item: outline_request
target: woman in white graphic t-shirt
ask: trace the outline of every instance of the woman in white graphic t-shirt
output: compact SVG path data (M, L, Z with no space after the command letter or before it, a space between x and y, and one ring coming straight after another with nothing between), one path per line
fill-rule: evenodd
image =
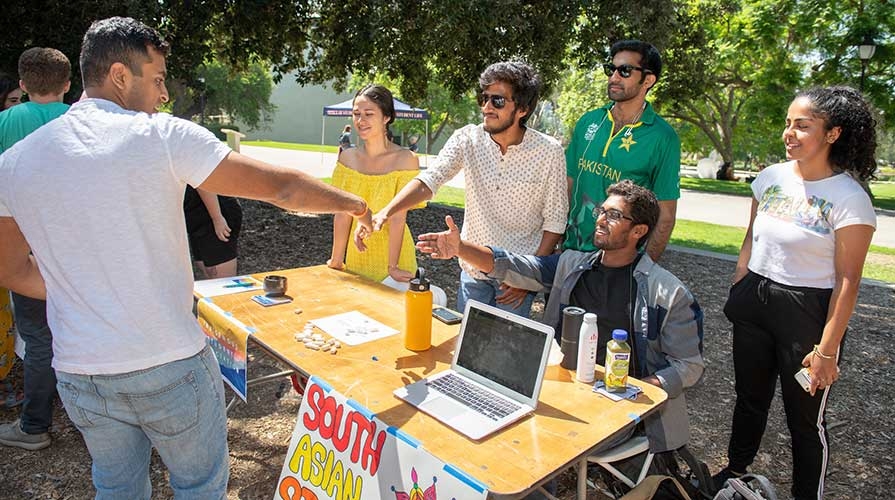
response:
M875 169L876 124L868 104L857 90L841 86L800 91L789 107L782 137L788 162L766 167L751 184L754 196L749 228L741 249L732 285L724 311L733 326L733 352L737 395L728 454L728 466L716 475L716 483L745 473L758 451L779 374L787 422L792 438L793 464L792 494L796 499L821 498L828 457L828 445L824 413L830 388L839 377L840 347L855 305L865 259L877 221L871 201L859 182L870 180ZM804 390L794 376L803 367L809 371L810 382Z

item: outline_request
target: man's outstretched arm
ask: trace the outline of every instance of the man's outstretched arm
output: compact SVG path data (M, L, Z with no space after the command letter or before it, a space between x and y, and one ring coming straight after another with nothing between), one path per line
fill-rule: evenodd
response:
M366 203L362 198L329 185L294 168L272 165L231 151L218 165L202 184L196 188L219 194L265 201L285 209L313 213L334 213L345 212L359 218L359 223L370 227L370 215Z
M15 220L11 217L0 217L0 285L22 295L46 301L46 290L44 280L40 273L34 257L30 255L30 249Z

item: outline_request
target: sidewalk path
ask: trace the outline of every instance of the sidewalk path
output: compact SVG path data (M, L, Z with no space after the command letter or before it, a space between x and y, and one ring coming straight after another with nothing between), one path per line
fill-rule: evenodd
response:
M751 198L686 190L682 190L681 197L678 204L677 219L690 220L744 228L748 226ZM322 153L242 145L241 152L251 157L270 163L298 168L303 171L318 178L330 177L337 157L336 153ZM895 214L891 211L877 210L877 228L872 241L873 245L895 248ZM462 171L446 185L463 189L465 185ZM429 158L425 156L420 156L421 167L425 167Z

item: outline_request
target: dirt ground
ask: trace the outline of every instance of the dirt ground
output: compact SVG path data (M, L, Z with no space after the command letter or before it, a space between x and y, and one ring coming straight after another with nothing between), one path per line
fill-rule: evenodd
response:
M894 309L893 288L864 286L861 291L844 352L841 378L832 391L827 413L832 451L826 484L826 499L892 499L895 482L893 471L895 424L893 365L893 330L890 323ZM703 383L689 391L692 434L690 447L714 472L723 467L734 395L730 326L722 312L733 262L668 250L661 263L683 280L691 289L705 311L705 353L707 368ZM275 383L250 388L248 404L237 404L229 413L229 437L231 464L229 500L271 499L301 400L294 392ZM35 453L3 446L0 461L0 499L89 499L94 495L90 474L90 459L82 439L59 405L56 410L52 447ZM240 273L250 273L321 264L329 257L332 217L291 214L261 203L244 202L245 220L240 241ZM778 396L775 401L760 453L751 471L768 476L777 487L780 499L789 497L791 470L790 441ZM408 219L413 235L443 229L444 214L451 213L458 221L463 213L435 206L411 212ZM435 283L447 290L450 305L456 302L457 263L420 258ZM173 499L162 462L154 456L150 467L155 499ZM256 374L279 371L277 364L259 352L250 352L250 369ZM560 475L560 497L573 499L574 474ZM19 409L0 408L0 422L16 419ZM21 368L13 371L12 382L21 387Z

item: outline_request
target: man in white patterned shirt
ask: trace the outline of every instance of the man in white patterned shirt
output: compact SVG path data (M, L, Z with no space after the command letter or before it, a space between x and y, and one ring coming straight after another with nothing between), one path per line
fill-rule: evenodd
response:
M492 244L522 253L545 255L552 253L565 230L568 207L564 150L558 141L526 126L526 121L537 105L541 83L538 75L528 64L513 61L493 63L480 75L478 100L483 116L483 123L464 127L456 131L442 149L433 165L404 187L389 204L373 217L373 227L377 230L395 213L409 209L433 197L437 190L463 169L466 187L465 214L461 237L477 244ZM525 316L529 315L534 293L507 286L489 278L462 260L457 309L462 312L468 299L474 299Z

